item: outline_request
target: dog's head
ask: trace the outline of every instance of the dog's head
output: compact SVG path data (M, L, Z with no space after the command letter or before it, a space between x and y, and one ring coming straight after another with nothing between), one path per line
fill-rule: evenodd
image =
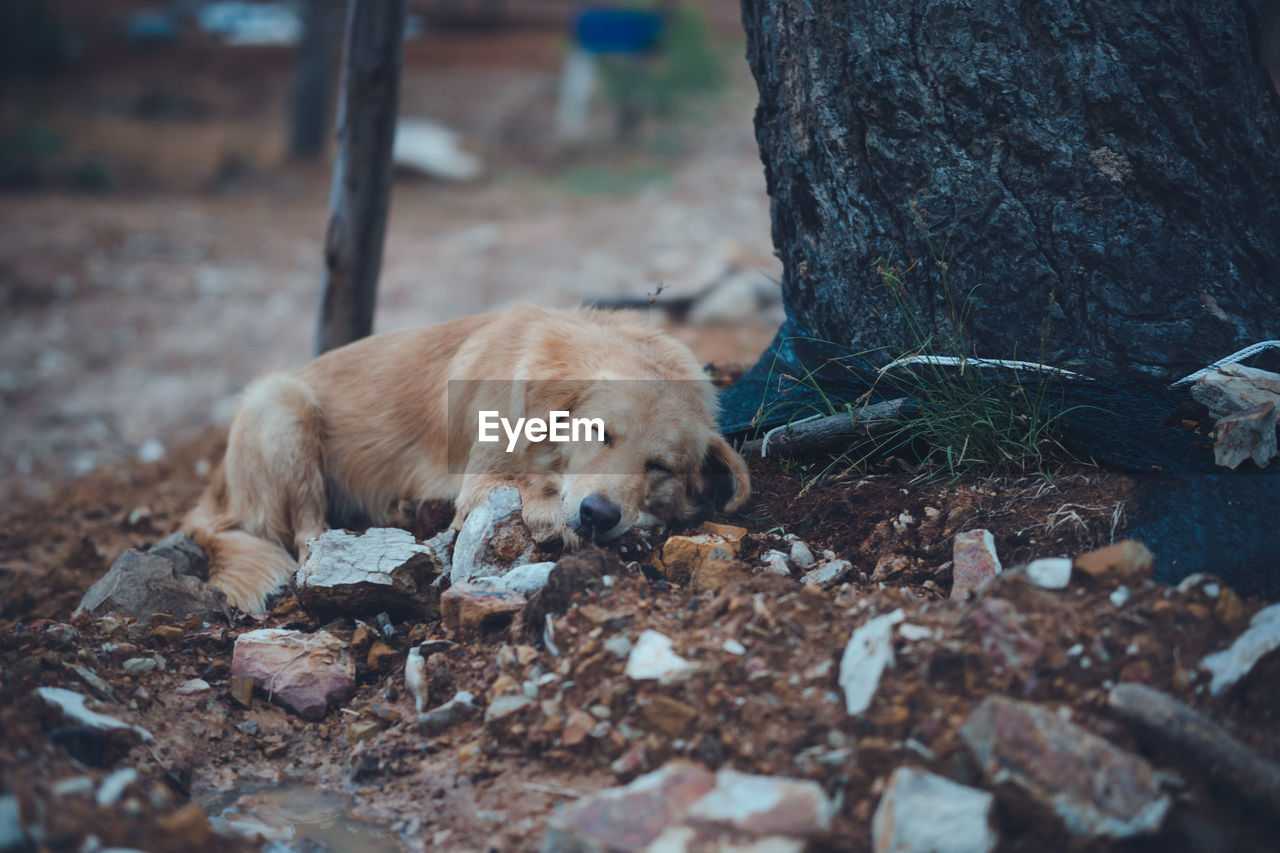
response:
M719 499L730 512L744 506L750 495L749 475L744 461L719 434L715 424L716 404L714 389L707 380L599 379L585 382L535 383L530 393L541 398L525 400L530 409L570 411L571 419L584 427L579 439L559 447L559 497L564 531L588 541L608 542L631 530L652 530L692 515L699 505Z

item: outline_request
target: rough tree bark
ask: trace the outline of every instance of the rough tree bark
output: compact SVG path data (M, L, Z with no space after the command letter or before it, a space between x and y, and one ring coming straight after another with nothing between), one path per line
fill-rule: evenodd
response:
M876 274L877 260L893 257L900 268L921 261L906 277L935 321L946 323L938 258L948 260L949 290L959 298L973 290L968 344L978 355L1036 358L1045 318L1052 320L1044 356L1053 363L1081 362L1095 372L1132 371L1173 379L1256 340L1280 337L1280 103L1260 59L1257 16L1250 0L1119 0L1103 3L935 0L888 4L871 0L742 0L749 62L760 91L756 130L772 203L773 240L784 264L783 291L789 314L802 332L860 348L897 345L904 323Z
M325 265L315 346L316 355L371 334L392 180L392 150L397 118L406 0L350 0L347 19L338 118L339 149L331 185L330 214L325 243Z

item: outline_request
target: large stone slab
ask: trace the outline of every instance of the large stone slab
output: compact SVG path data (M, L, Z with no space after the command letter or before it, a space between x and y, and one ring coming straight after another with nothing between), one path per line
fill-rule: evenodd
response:
M1170 797L1161 791L1155 773L1145 760L1114 745L1041 706L997 696L984 698L959 731L989 784L1002 792L1009 791L1017 795L1010 800L1015 805L1025 798L1061 819L1068 832L1075 837L1122 839L1156 832L1170 807Z
M320 614L368 615L384 612L414 617L435 618L439 616L439 590L432 584L443 570L443 557L429 544L418 544L409 532L396 528L372 528L358 535L342 530L329 530L311 543L308 559L298 569L295 578L299 600L306 609Z
M276 628L267 628L241 634L236 640L231 667L232 677L248 677L253 679L256 693L306 719L319 720L331 710L351 698L355 691L354 666L348 647L324 630L312 634Z

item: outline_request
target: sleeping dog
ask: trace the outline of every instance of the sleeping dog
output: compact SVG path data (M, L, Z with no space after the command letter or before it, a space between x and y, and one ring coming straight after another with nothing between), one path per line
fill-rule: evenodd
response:
M302 368L263 376L246 388L231 426L224 460L181 528L211 556L210 582L225 593L230 604L250 612L262 612L268 597L288 581L313 540L330 526L383 525L400 500L449 500L455 504L454 528L498 485L515 485L521 493L524 520L538 540L560 539L566 548L585 541L608 542L633 529L654 529L688 516L713 485L724 486L729 512L744 506L751 492L745 463L716 430L716 392L690 351L634 314L523 307L367 338L324 354Z

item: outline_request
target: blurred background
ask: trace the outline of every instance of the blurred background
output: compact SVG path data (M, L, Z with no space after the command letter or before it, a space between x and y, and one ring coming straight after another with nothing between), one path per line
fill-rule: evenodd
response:
M118 0L3 0L0 17L0 501L47 495L55 482L119 460L154 460L232 415L237 392L258 373L308 360L315 326L334 143L334 112L346 2L337 0L276 3ZM375 325L382 332L526 302L554 306L594 303L639 306L717 365L750 364L782 320L765 188L751 123L756 94L745 60L737 0L702 0L592 9L563 0L409 0L393 193Z

